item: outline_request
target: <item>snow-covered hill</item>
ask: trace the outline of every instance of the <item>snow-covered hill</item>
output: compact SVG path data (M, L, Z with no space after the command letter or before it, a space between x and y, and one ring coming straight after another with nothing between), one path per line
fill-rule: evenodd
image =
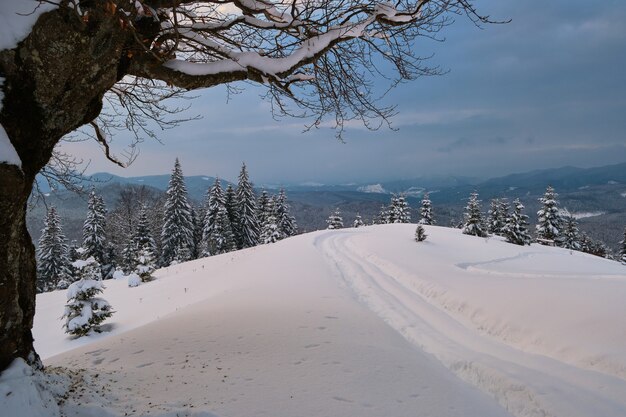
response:
M60 410L66 415L103 417L128 415L175 416L422 416L625 416L626 406L626 268L621 264L576 252L540 246L521 247L505 243L498 238L484 239L461 235L456 229L427 227L428 240L417 244L413 239L415 225L388 225L310 233L276 243L178 265L157 271L158 280L130 289L124 281L108 281L104 296L116 310L106 334L70 341L62 332L60 319L65 299L63 291L38 296L35 329L36 345L46 364L78 370L70 375L55 369L47 380L57 392L73 387ZM23 407L18 415L34 415Z

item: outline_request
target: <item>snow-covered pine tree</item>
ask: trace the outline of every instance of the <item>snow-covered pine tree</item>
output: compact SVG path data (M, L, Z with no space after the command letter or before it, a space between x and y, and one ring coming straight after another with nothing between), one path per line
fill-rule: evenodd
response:
M619 261L624 264L626 264L626 228L624 228L624 239L620 242L619 255Z
M276 210L276 200L273 195L271 198L269 198L266 204L264 216L265 220L261 227L260 242L264 244L274 243L284 238L279 228Z
M237 204L236 193L234 189L229 183L224 194L225 204L226 209L228 217L230 221L233 231L236 235L237 227Z
M258 199L257 204L257 218L259 223L262 229L265 222L266 218L268 214L268 208L269 196L266 190L263 189Z
M490 208L488 211L487 228L488 232L494 234L499 235L503 235L506 224L507 217L509 216L509 205L507 200L504 198L502 199L492 199L490 203Z
M83 225L83 242L82 246L86 251L86 257L92 256L98 263L102 265L106 263L106 234L105 230L106 222L106 210L102 198L96 194L95 189L92 189L88 198L87 215Z
M156 243L153 237L150 228L150 224L147 213L147 208L143 204L140 210L136 228L133 239L135 244L137 248L147 248L151 252L154 257L156 257Z
M415 234L415 239L417 242L421 242L425 240L426 240L427 236L428 236L425 232L425 230L422 224L418 224Z
M236 192L237 212L237 227L235 234L239 248L245 248L252 247L258 244L260 232L260 227L257 215L256 199L255 198L252 184L249 179L245 163L242 166L238 179L238 184Z
M471 235L481 237L487 237L488 235L484 229L483 218L481 211L480 200L478 200L478 192L472 192L468 201L468 205L465 208L463 230L463 234Z
M364 224L362 220L362 218L358 212L356 216L356 217L353 223L353 227L356 228L364 226Z
M395 194L393 195L392 195L390 203L386 211L387 213L387 218L385 223L396 223L399 215L398 210L397 196Z
M166 266L175 263L187 261L191 259L194 245L194 228L190 205L188 201L187 192L182 171L178 158L176 158L175 165L166 192L167 196L164 207L164 221L161 236L162 242L161 265Z
M297 234L298 230L297 224L295 219L290 212L290 206L287 202L286 194L284 189L281 189L276 199L275 211L276 215L277 225L282 238L293 236Z
M385 224L387 223L389 218L388 207L384 205L382 205L378 215L375 219L375 224Z
M99 332L99 326L102 322L113 314L112 308L108 302L102 298L95 296L103 291L101 267L95 258L91 256L84 260L80 260L76 261L72 264L80 279L69 286L67 293L67 302L64 315L61 317L66 319L64 326L66 332L78 337L86 335L92 330Z
M135 263L136 263L134 272L138 275L142 282L147 282L153 279L152 273L154 272L156 267L155 262L155 258L151 248L151 244L142 244L138 249Z
M221 234L229 232L232 236L232 227L228 218L225 205L225 199L219 178L217 178L208 193L204 218L202 233L202 256L210 256L227 251L222 242L227 238ZM226 219L220 218L222 210Z
M523 213L524 206L518 198L513 201L513 212L508 217L503 231L503 235L507 240L508 242L519 245L529 245L531 242L531 237L528 231L528 216Z
M340 229L344 227L343 222L339 208L336 208L335 210L329 217L326 221L328 225L327 229Z
M403 193L392 198L391 202L391 206L389 210L389 223L411 223L411 208L407 202Z
M552 187L548 186L544 195L544 196L539 199L542 205L541 209L537 212L538 218L538 222L536 226L537 238L538 243L546 245L558 245L561 236L562 220L558 207L557 195Z
M204 212L200 207L196 208L192 206L192 221L194 229L193 230L193 249L192 258L196 259L202 256L202 240L204 220Z
M576 220L574 217L568 214L564 219L564 223L562 235L560 241L560 246L567 249L576 250L581 250L580 233Z
M437 223L434 219L433 211L432 207L432 203L429 197L429 193L425 193L421 202L420 213L421 219L419 220L419 224L426 225L433 225Z
M69 250L65 236L64 236L60 219L54 206L50 206L48 210L41 236L38 242L37 257L37 292L44 292L67 288L71 279L70 261L68 254Z
M233 251L237 249L235 238L225 206L221 205L219 207L207 236L208 253L212 255L216 255Z

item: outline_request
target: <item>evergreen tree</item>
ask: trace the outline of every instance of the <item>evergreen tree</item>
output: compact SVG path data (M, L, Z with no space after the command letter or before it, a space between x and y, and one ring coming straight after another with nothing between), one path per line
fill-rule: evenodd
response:
M624 264L626 264L626 227L624 230L624 239L620 242L619 257L619 261Z
M82 247L86 250L86 257L93 256L96 261L101 265L106 264L106 234L105 230L106 222L106 209L102 198L96 194L95 189L92 189L89 196L87 210L87 217L83 225L83 243Z
M277 213L276 208L276 199L273 197L267 201L265 209L265 214L264 216L265 220L261 228L261 232L260 239L261 243L265 244L274 243L279 240L283 239L286 236L283 236L278 225Z
M581 250L580 234L577 223L574 217L568 214L564 219L564 226L561 240L560 241L560 245L564 248L574 250Z
M432 225L436 224L433 214L432 203L429 197L429 193L425 193L423 198L421 202L420 213L421 218L418 224L427 225Z
M153 279L152 273L154 272L156 267L155 262L155 258L151 248L151 244L142 244L139 248L137 252L135 272L140 278L142 282L147 282Z
M394 220L393 223L410 223L411 219L410 208L408 204L404 195L401 194L392 199L392 207L389 212L393 211L394 215L393 216Z
M193 233L193 249L192 258L197 259L202 256L202 242L204 219L204 214L200 208L194 208L192 205L191 215L192 213Z
M396 195L392 195L390 203L386 210L387 216L385 223L389 223L389 224L398 222L397 221L399 216L398 210L397 197Z
M509 215L509 205L507 199L493 199L490 204L490 208L488 212L488 221L487 228L488 232L494 234L499 235L503 235L506 224L507 219Z
M488 235L484 229L482 213L481 212L480 200L478 200L478 193L472 192L470 196L468 204L465 208L463 230L464 234L482 237L487 237Z
M503 230L503 235L507 240L508 242L520 245L529 245L531 242L531 237L528 231L528 216L523 213L524 206L522 204L519 199L513 200L513 211L507 219L506 224Z
M228 252L236 249L236 242L227 210L225 197L222 190L219 179L216 179L216 182L209 192L207 204L207 210L204 219L204 223L202 235L202 256L209 256Z
M227 213L225 206L221 206L216 214L212 227L207 236L208 251L211 255L215 255L230 252L237 249L235 238Z
M235 234L239 248L245 248L252 247L258 244L260 231L260 227L257 216L256 200L254 194L252 183L250 182L245 163L242 166L238 179L238 186L236 191L237 213L236 225L237 227Z
M194 227L191 207L188 201L186 188L183 175L178 158L176 158L175 165L168 186L166 193L167 197L164 207L164 221L161 236L162 243L161 264L165 266L175 263L187 261L191 259L194 248Z
M137 248L146 248L156 257L156 243L152 235L146 207L143 204L140 210L138 219L137 226L133 239Z
M237 225L237 202L236 193L231 184L228 184L225 193L225 205L227 212L228 217L232 227L234 234L238 230Z
M85 260L79 260L73 263L73 266L79 275L80 279L72 284L68 287L67 298L68 301L62 318L66 319L64 327L66 332L78 337L86 335L92 330L99 332L99 325L106 319L111 316L113 312L109 303L105 300L95 296L103 291L101 267L92 255Z
M266 220L267 215L269 214L268 211L269 196L266 190L263 189L258 199L257 206L257 218L259 223L262 227Z
M360 215L360 214L357 213L356 217L353 223L353 227L357 228L360 227L364 226L364 224Z
M67 288L71 279L70 261L68 254L69 250L66 239L63 233L61 222L54 206L51 206L48 210L41 236L38 243L37 258L37 292L44 292Z
M296 221L290 212L290 207L287 201L285 190L281 189L276 200L275 210L277 225L282 238L293 236L297 234L298 229Z
M339 229L344 227L343 223L343 219L341 216L339 208L336 208L335 210L329 217L326 221L328 225L327 229Z
M536 226L537 238L538 242L545 245L558 244L560 238L562 226L562 219L558 207L557 195L552 187L548 186L544 195L539 200L542 204L542 208L537 212L538 218L538 223Z
M389 218L389 214L387 206L383 205L382 205L378 215L375 219L375 224L384 224L388 223Z
M425 230L422 224L418 224L415 234L415 239L417 242L421 242L425 240L426 240L427 236L428 236L425 232Z

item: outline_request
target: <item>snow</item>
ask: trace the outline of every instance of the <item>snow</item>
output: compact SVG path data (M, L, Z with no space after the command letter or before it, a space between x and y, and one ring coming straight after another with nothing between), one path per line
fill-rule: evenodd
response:
M128 286L131 287L138 287L141 283L142 282L140 276L135 273L132 273L128 275Z
M102 296L117 308L108 332L72 340L63 333L59 319L66 296L60 291L38 295L34 332L36 347L46 364L88 369L86 376L97 374L107 389L105 395L86 401L72 394L61 408L68 415L85 415L87 406L94 417L125 415L270 416L402 416L406 415L467 416L626 416L626 268L619 263L568 250L537 245L519 246L505 243L501 238L480 238L464 235L458 230L424 225L429 239L418 244L414 240L415 224L395 224L316 232L257 247L180 264L155 271L155 280L130 289L123 280L110 280Z
M597 211L593 212L583 212L573 213L571 214L573 218L578 219L600 216L606 214L606 212L604 211Z
M357 191L367 193L379 193L384 194L388 193L381 184L370 184L372 185L367 185L359 187L358 187Z
M60 416L60 412L55 400L47 386L47 382L42 374L35 371L23 359L16 359L7 369L0 374L0 408L3 416L53 417Z
M30 32L38 17L43 13L57 7L53 2L47 3L41 3L37 1L11 0L2 0L0 3L0 50L15 48L19 42L23 40ZM4 164L15 165L21 168L21 161L6 132L3 126L0 123L0 164ZM0 77L0 112L2 109L2 102L4 98L3 89L4 78Z

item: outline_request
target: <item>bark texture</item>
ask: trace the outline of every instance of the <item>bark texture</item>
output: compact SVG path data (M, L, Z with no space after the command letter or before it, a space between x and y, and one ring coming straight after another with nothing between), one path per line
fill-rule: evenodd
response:
M103 94L124 74L123 65L126 47L129 43L128 33L120 27L119 19L104 13L93 13L89 21L82 20L70 10L62 8L41 16L28 37L13 50L0 51L0 77L4 77L4 98L0 121L22 161L22 168L12 165L0 164L0 372L16 358L20 357L37 366L41 363L33 348L32 326L35 309L36 279L35 250L26 228L26 205L36 175L49 160L53 149L63 136L95 118L101 110Z

